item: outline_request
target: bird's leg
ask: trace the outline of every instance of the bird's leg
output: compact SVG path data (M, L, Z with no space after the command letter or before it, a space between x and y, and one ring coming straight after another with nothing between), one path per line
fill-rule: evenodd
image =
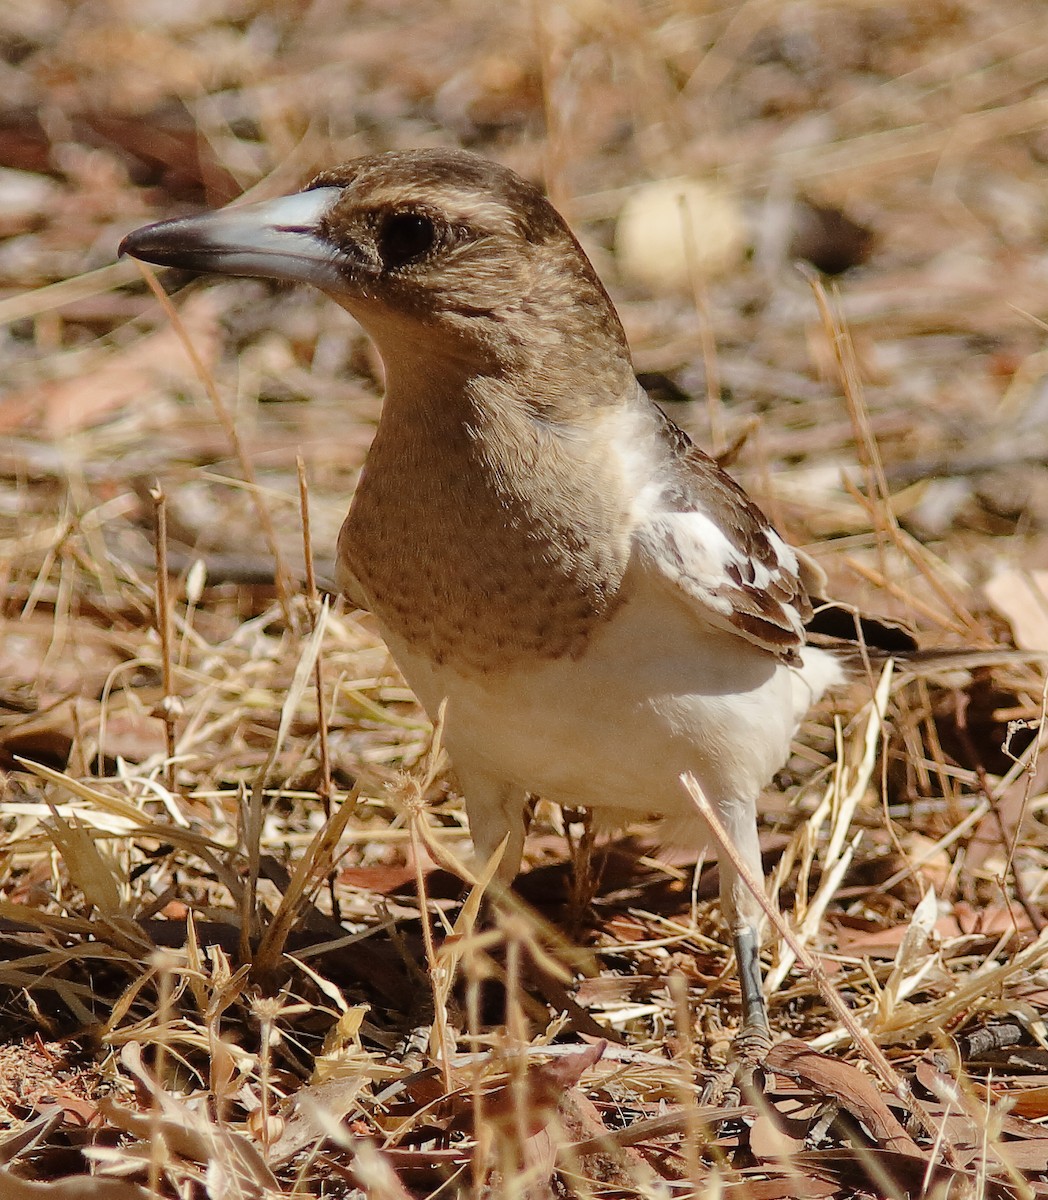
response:
M740 1062L760 1062L771 1046L771 1035L766 1006L763 995L759 932L756 927L748 926L734 932L734 942L741 992L743 1023L741 1030L734 1040L733 1051Z
M731 1064L708 1081L702 1092L703 1103L731 1105L761 1092L761 1066L772 1044L770 1027L763 993L760 957L760 906L730 861L722 854L720 858L722 912L732 934L740 985L742 1009L742 1027L731 1043ZM734 842L749 863L750 857L745 854L746 840ZM759 867L755 879L762 879ZM755 824L752 841L756 845Z
M761 1063L771 1046L771 1035L763 989L760 958L762 911L760 903L739 870L726 854L720 853L722 912L733 938L740 984L742 1008L742 1028L733 1043L733 1054L744 1076ZM753 882L763 887L764 879L756 821L756 804L736 804L718 814L746 872Z
M749 906L738 908L734 914L726 911L732 933L741 993L742 1025L731 1044L731 1064L725 1079L715 1087L715 1091L724 1095L739 1093L744 1094L761 1091L761 1067L773 1042L763 993L760 957L759 908L748 890ZM729 902L725 904L725 894L732 885L728 884L722 891L722 903L727 911ZM737 877L732 883L745 888L745 884Z

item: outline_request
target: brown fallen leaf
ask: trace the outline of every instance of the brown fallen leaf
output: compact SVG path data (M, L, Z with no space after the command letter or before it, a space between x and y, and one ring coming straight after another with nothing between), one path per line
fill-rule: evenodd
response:
M773 1047L765 1061L771 1070L802 1079L821 1093L832 1097L868 1130L876 1143L899 1153L921 1156L920 1149L892 1113L883 1097L873 1082L851 1065L815 1051L795 1038Z
M546 1062L529 1064L526 1069L525 1088L510 1082L494 1090L483 1105L484 1120L511 1128L516 1125L523 1093L526 1097L526 1127L531 1134L545 1127L555 1112L565 1091L577 1084L585 1072L599 1061L608 1043L598 1043L580 1048L578 1053L562 1056Z

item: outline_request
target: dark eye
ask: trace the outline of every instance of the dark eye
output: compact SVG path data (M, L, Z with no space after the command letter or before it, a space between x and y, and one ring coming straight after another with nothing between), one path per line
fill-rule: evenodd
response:
M402 266L420 257L432 249L436 239L436 230L432 220L421 214L393 214L386 218L379 231L378 248L384 265L387 269Z

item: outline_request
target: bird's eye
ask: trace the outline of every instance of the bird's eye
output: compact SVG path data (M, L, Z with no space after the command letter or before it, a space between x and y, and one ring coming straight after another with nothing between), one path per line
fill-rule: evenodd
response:
M433 221L424 215L403 213L390 215L380 227L378 248L384 265L387 269L399 267L419 258L433 248L436 238L436 231Z

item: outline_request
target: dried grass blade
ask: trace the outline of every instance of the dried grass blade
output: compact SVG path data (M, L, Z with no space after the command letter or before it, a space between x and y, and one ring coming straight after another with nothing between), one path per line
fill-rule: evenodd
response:
M938 903L934 888L929 888L915 908L902 940L898 948L892 970L878 997L878 1008L886 1020L897 1004L919 987L936 963L936 955L930 948L930 940L938 913Z
M263 974L273 970L283 952L286 939L298 916L302 905L313 888L325 879L333 866L336 849L347 824L354 812L357 795L355 790L338 805L332 817L316 834L294 868L275 915L266 930L254 958L254 970Z
M136 806L73 778L42 763L16 756L15 761L25 770L47 781L61 786L90 805L98 808L110 815L125 821L134 829L142 825L143 814Z
M136 266L129 261L122 261L30 291L4 298L0 303L0 325L5 325L53 311L58 308L109 292L114 288L132 282L138 275Z
M876 763L891 686L894 665L890 659L884 667L872 700L863 738L861 756L854 766L839 762L837 770L817 813L828 813L832 823L829 843L824 856L824 874L815 895L809 902L804 919L796 934L799 944L808 945L815 935L827 908L852 858L861 837L861 830L844 850L844 841L858 805L868 791ZM766 987L771 993L780 987L796 960L793 950L787 945L782 948L781 957L767 977Z
M52 805L52 819L41 823L62 857L72 881L79 888L88 904L111 921L128 916L122 895L123 888L120 869L102 853L84 826L74 819L67 822Z
M318 609L315 625L310 637L305 643L282 707L277 733L259 779L259 785L263 787L268 781L275 763L286 740L291 725L297 714L305 692L311 680L328 624L329 604L326 596Z

